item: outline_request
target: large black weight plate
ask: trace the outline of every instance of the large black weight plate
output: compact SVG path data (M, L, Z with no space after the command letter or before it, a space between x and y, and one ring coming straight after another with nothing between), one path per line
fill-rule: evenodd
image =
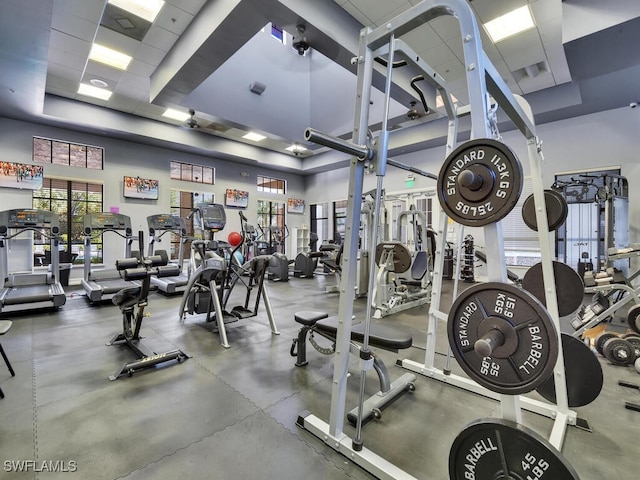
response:
M601 364L588 346L578 339L570 335L561 333L565 371L565 377L567 386L568 406L572 408L588 405L598 397L603 387L603 374ZM556 403L556 394L554 376L552 375L536 389L541 396L552 403Z
M605 331L597 335L594 341L594 345L596 350L599 354L604 356L604 344L611 338L618 337L618 335L614 333Z
M625 340L631 344L634 349L636 358L640 358L640 337L636 334L629 334L621 336L625 339Z
M463 370L480 385L499 393L516 395L534 390L551 375L557 359L558 349L558 337L552 321L547 311L537 299L527 292L509 284L492 282L472 286L460 294L453 304L448 316L448 339L454 355ZM491 354L482 353L492 349Z
M635 304L629 308L627 315L627 320L629 328L640 335L640 304Z
M584 284L580 276L577 272L567 265L561 262L553 261L553 266L556 289L558 308L558 312L561 317L569 315L576 311L582 304L584 297ZM542 304L546 306L546 299L543 278L542 263L538 263L527 270L523 278L522 283L522 287L536 297Z
M449 475L451 480L466 480L470 479L483 480L579 480L578 474L562 454L540 435L524 426L508 420L491 418L478 420L470 424L458 434L451 447L449 458Z
M605 358L614 365L623 366L631 365L636 360L634 347L626 340L618 337L615 338L610 338L604 343L603 350Z
M523 181L522 167L518 159L511 149L502 143L492 139L476 139L464 143L454 150L446 159L438 175L437 190L440 203L447 215L458 223L468 226L484 226L501 220L514 208L521 194Z
M553 231L560 227L566 220L568 213L568 206L564 196L553 190L544 190L548 230ZM535 204L533 194L531 194L524 200L522 208L522 217L525 224L534 231L538 231L536 216Z

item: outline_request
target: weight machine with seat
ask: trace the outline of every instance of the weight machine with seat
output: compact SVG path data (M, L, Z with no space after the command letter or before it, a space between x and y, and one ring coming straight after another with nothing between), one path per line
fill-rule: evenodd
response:
M179 362L190 357L179 349L158 353L150 349L142 343L140 333L141 327L145 316L144 311L148 303L148 294L150 289L152 277L175 277L179 272L179 267L175 265L167 265L167 257L159 255L143 257L143 233L139 231L139 239L140 257L127 258L116 261L116 270L122 272L124 279L128 281L139 281L140 285L123 288L112 297L112 303L120 308L123 316L122 324L123 332L116 334L106 346L123 345L129 348L138 358L134 361L125 363L115 374L108 376L111 381L115 380L124 375L132 376L135 372L171 361Z
M51 255L51 267L49 272L42 273L24 272L9 272L9 250L14 249L12 255L20 254L20 245L28 243L27 251L32 252L32 238L17 238L26 233L33 232L46 238L50 241L49 247L52 252L58 251L60 229L58 215L49 211L33 209L14 209L0 212L0 277L3 281L3 285L0 291L0 313L45 308L58 308L66 303L66 295L60 282L59 269L59 255ZM31 259L31 253L27 255Z

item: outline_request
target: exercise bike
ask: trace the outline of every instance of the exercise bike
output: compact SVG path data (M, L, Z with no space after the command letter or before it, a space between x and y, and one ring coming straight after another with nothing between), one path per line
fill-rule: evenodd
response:
M159 255L146 257L142 257L143 247L143 232L139 231L140 258L129 258L116 261L116 268L126 281L135 280L140 282L139 286L126 287L115 294L112 298L112 302L119 307L122 312L123 329L121 333L116 334L106 346L125 345L136 355L137 359L126 363L112 375L108 379L113 381L124 375L132 376L135 372L174 360L179 363L190 356L178 349L162 353L157 353L148 348L141 342L140 331L145 314L144 310L147 305L152 276L165 277L176 276L180 270L178 265L167 265L168 258Z

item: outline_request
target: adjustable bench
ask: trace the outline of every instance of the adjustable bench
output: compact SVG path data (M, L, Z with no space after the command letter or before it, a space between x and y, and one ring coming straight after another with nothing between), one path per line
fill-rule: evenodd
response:
M335 353L335 343L329 348L323 348L317 345L313 339L314 332L335 342L338 323L335 317L329 318L328 313L321 311L301 311L294 314L294 320L302 325L297 338L293 340L290 354L298 359L295 364L298 368L308 365L306 357L306 347L307 333L311 334L309 340L319 353L328 354ZM380 418L382 409L402 394L415 389L416 376L411 373L406 373L393 382L390 382L389 373L381 358L373 354L373 366L379 378L380 390L363 403L363 423L373 417ZM395 352L412 347L412 337L409 333L397 328L393 328L373 320L370 325L369 346ZM362 347L361 344L364 338L364 323L359 323L352 326L350 352L358 357ZM357 407L347 414L348 420L354 425L357 421Z

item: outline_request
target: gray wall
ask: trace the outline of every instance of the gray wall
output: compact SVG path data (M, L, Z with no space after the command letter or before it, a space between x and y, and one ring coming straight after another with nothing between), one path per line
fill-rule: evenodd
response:
M33 165L32 150L33 135L71 142L105 147L105 167L102 171L55 165L45 165L45 177L74 179L104 184L104 210L109 211L110 207L118 207L120 212L131 217L133 231L147 230L146 216L156 213L168 213L170 209L170 188L186 191L208 191L214 193L216 201L224 204L224 194L226 187L249 191L249 207L242 210L252 224L257 224L257 200L262 199L286 203L287 198L304 198L304 181L301 176L254 166L238 164L223 160L96 135L9 119L0 117L0 160ZM169 174L170 160L215 167L216 173L215 186L170 179ZM123 198L123 179L125 175L159 179L159 199L155 201ZM32 191L0 187L3 209L32 207ZM287 180L287 193L283 195L258 193L256 186L258 174ZM125 245L113 234L111 239L105 238L105 265L110 266L121 256ZM240 219L236 208L227 208L227 226L218 236L224 240L230 231L240 231ZM287 214L287 224L290 229L309 222L308 207L303 214ZM80 278L82 273L77 267L72 274L72 278Z
M640 242L640 190L635 187L640 181L640 155L638 144L640 133L640 108L632 109L627 107L537 126L537 135L543 142L545 162L542 166L543 184L546 189L552 184L556 173L568 171L615 166L620 166L623 174L629 180L630 192L629 237L631 242ZM349 168L342 168L308 177L306 184L306 200L308 204L332 201L338 199L346 199L346 189L349 173ZM445 155L445 146L395 157L398 161L438 174ZM504 142L514 150L523 165L525 176L530 174L526 142L518 131L502 132ZM403 190L407 172L389 166L384 182L385 189L390 192ZM435 186L436 181L416 176L415 188ZM484 246L480 229L468 229L480 247ZM371 175L365 178L364 190L375 188L375 177Z

